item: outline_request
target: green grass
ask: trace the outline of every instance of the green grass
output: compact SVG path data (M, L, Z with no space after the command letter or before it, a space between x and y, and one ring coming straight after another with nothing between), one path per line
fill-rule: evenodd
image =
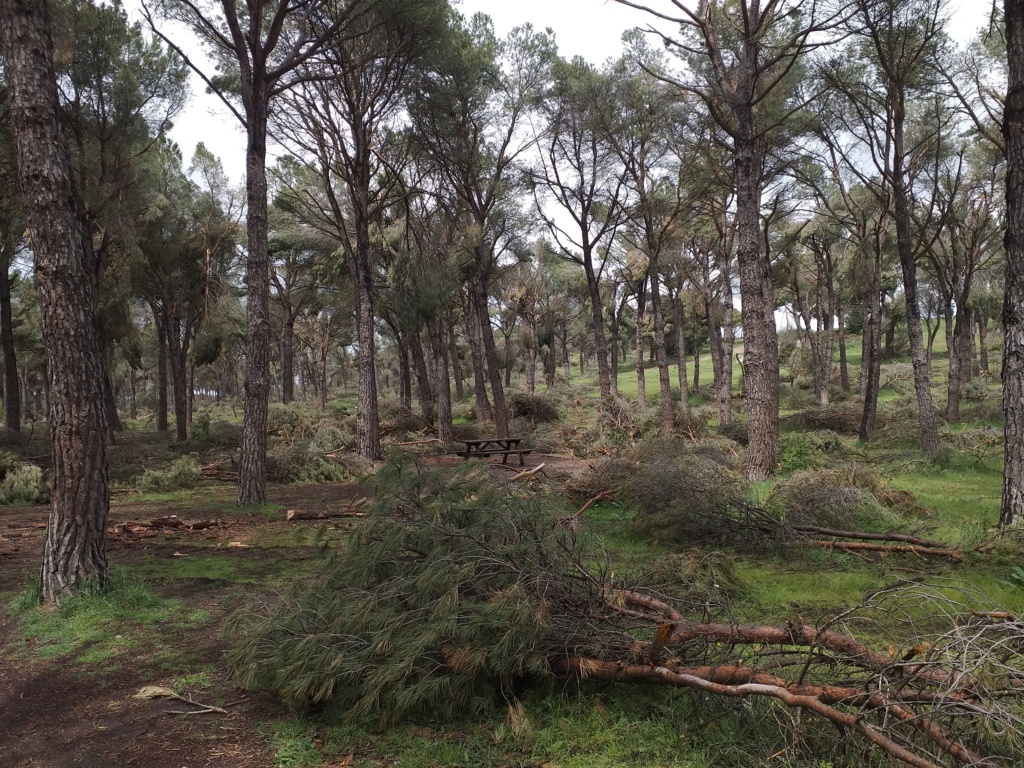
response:
M117 656L155 647L158 636L170 629L182 630L209 620L207 612L186 609L176 602L163 599L150 590L141 580L123 570L113 570L107 589L93 593L85 593L66 599L57 608L39 605L40 591L37 585L29 586L10 602L8 612L19 619L20 630L25 637L34 641L35 652L43 658L58 657L79 665L97 664Z

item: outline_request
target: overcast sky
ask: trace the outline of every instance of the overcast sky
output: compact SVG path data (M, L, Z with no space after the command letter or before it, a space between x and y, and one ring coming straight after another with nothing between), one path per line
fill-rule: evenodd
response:
M479 11L492 16L498 36L502 36L514 27L528 22L539 28L549 27L554 31L560 52L566 59L579 54L597 64L621 51L620 38L625 30L646 24L649 18L643 13L609 0L462 0L456 4L467 17ZM244 175L245 137L237 122L216 98L205 93L202 83L193 77L193 102L177 119L171 137L180 144L187 163L198 141L203 141L212 152L219 156L232 179L241 182ZM955 40L965 40L986 23L991 0L951 0L951 33ZM653 7L668 8L667 0L652 0Z

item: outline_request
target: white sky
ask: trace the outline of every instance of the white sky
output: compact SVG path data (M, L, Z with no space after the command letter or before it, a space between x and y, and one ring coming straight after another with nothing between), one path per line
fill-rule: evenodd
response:
M514 27L528 22L539 28L552 27L561 54L568 59L578 54L598 64L619 54L621 34L627 29L648 24L650 16L609 0L462 0L456 4L467 18L478 11L492 16L498 36L502 36ZM206 94L202 83L193 76L193 101L179 117L170 135L180 144L187 163L197 142L203 141L214 154L220 157L229 176L240 183L244 176L245 138L240 126L216 97ZM967 39L987 21L992 0L950 0L951 18L950 30L953 38L960 41ZM668 0L648 0L656 8L669 8ZM125 5L131 9L135 4L129 0ZM196 49L190 45L186 47L190 54Z

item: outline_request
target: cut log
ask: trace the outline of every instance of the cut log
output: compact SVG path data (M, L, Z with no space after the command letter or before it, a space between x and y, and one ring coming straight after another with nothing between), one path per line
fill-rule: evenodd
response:
M359 510L370 501L366 498L361 498L352 501L348 506L340 510L324 510L318 511L294 510L287 510L286 515L286 521L319 520L323 520L335 518L358 518L365 517L365 513Z

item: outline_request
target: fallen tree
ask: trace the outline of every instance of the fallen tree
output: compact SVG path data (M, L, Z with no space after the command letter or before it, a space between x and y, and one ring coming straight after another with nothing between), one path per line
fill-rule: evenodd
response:
M426 711L436 717L467 710L480 711L515 700L524 687L567 678L675 686L709 698L764 700L803 712L912 766L1010 766L1021 752L1024 625L951 581L929 586L907 581L868 595L862 604L812 624L798 617L783 625L741 624L728 620L729 593L736 582L725 559L709 555L669 556L639 576L622 575L595 541L520 494L519 485L496 485L489 473L469 465L441 474L404 455L392 455L377 477L373 504L356 524L340 558L329 548L315 579L298 582L286 595L263 598L234 616L229 631L241 638L229 656L241 684L269 690L298 705L334 700L352 719L387 722ZM811 721L805 717L798 731L786 734L787 744L806 740Z

